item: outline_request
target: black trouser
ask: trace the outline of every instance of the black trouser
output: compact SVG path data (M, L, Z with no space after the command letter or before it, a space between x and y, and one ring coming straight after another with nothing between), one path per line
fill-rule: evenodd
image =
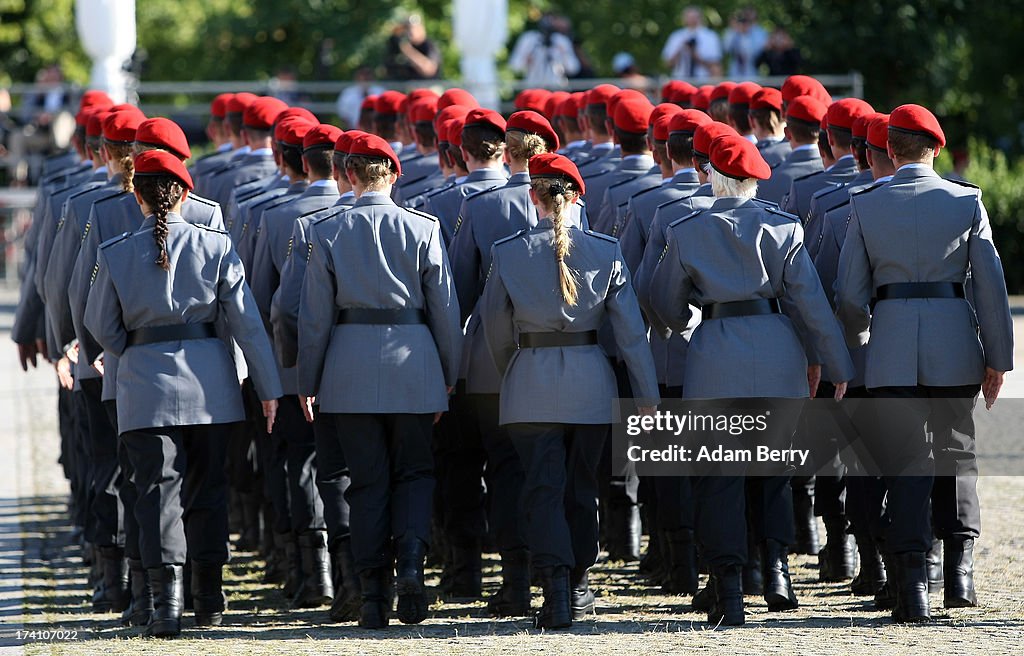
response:
M650 478L655 497L657 526L659 530L667 531L694 528L694 512L692 478L688 476L655 476ZM663 399L679 399L682 395L681 387L660 386L661 395Z
M865 416L874 414L874 408L868 391L862 386L848 388L844 403L836 405L836 418L841 439L840 450L847 451L851 458L849 463L844 462L846 491L845 502L845 511L853 533L857 535L872 535L871 527L878 525L885 506L885 486L880 476L868 476L869 471L860 460L865 451L866 440L861 436L863 430L877 430L873 421L863 421Z
M298 533L309 530L321 530L325 528L323 503L317 490L316 481L317 474L315 440L312 425L305 420L301 405L297 396L284 396L280 401L274 430L277 431L278 421L285 434L287 461L287 479L290 504L291 530Z
M975 488L977 468L974 458L974 423L972 413L980 387L976 385L943 387L923 386L877 388L873 390L878 430L864 431L864 438L873 458L883 469L883 479L886 491L886 508L884 513L869 509L870 515L882 517L872 533L882 539L888 553L924 552L930 549L933 540L932 513L935 513L935 532L943 537L957 535L973 537L980 533L980 513ZM937 464L946 478L936 488L938 503L931 504Z
M621 470L613 471L612 439L606 439L603 446L598 471L600 495L603 510L608 513L610 508L627 508L637 505L639 501L639 480L633 463L626 460ZM616 376L617 388L620 398L633 398L627 369L624 363L610 360Z
M121 483L121 474L118 459L118 436L101 399L102 393L102 378L80 380L86 410L92 466L91 472L92 501L90 514L92 541L98 546L122 546L125 540L123 518L124 508L118 495L118 488Z
M227 447L227 436L233 426L224 424L150 428L125 432L122 436L131 462L134 467L138 497L134 511L139 524L142 561L146 569L166 564L184 564L187 558L196 563L207 565L223 565L228 559L227 486L224 470Z
M62 466L65 477L72 486L72 499L76 491L74 487L75 483L73 443L75 430L75 421L73 409L72 393L58 384L58 402L57 406L58 416L58 426L61 442L61 450L58 461Z
M125 554L129 559L141 560L141 555L139 543L139 525L134 513L138 495L135 483L134 468L128 455L128 451L123 439L118 430L117 410L116 401L112 400L106 400L103 405L112 426L118 434L117 445L117 458L120 469L120 484L118 488L118 495L123 509L124 543Z
M460 380L451 399L453 425L449 424L436 432L438 459L445 461L441 469L444 475L437 478L441 502L445 506L441 525L448 540L457 545L471 546L480 543L487 531L487 518L483 482L484 465L487 459L477 415L477 404L465 391L465 380Z
M315 441L316 475L316 482L323 505L323 513L330 544L350 536L350 507L345 495L351 483L348 466L330 415L325 415L315 410L312 427Z
M846 422L843 409L837 404L813 403L807 406L801 420L796 442L797 447L810 449L810 458L817 474L810 480L804 476L793 476L793 483L798 488L809 485L813 498L814 515L820 517L844 516L846 512L846 468L839 456L843 439L842 431ZM834 397L835 387L831 382L821 381L815 398L826 399Z
M93 542L93 528L91 517L92 490L91 485L91 442L88 429L88 407L84 392L77 390L72 393L72 411L74 415L74 434L72 447L73 479L72 487L75 492L75 524L84 528L84 536L87 541Z
M228 476L232 490L243 493L260 493L262 489L262 474L258 449L261 444L265 445L267 435L260 401L250 380L246 378L241 388L246 420L230 425L227 460Z
M432 496L435 483L431 447L432 414L339 414L325 413L325 420L333 422L334 433L349 466L351 483L345 494L350 506L351 543L357 571L387 566L391 563L390 540L413 536L429 545Z
M604 444L608 437L609 425L582 425L541 423L517 423L505 425L506 430L522 461L525 473L521 505L524 531L534 567L568 566L580 569L591 567L596 561L598 553L597 470Z
M471 394L469 399L474 408L474 414L478 423L478 429L486 456L486 477L488 488L488 507L487 520L499 551L509 551L526 547L520 514L520 500L525 476L523 464L505 428L499 425L500 396L496 394Z
M288 474L288 452L287 439L291 429L289 418L281 415L288 415L289 411L284 408L285 404L283 397L279 402L278 414L272 432L256 442L260 447L258 451L260 458L260 469L262 473L263 493L273 510L273 531L280 534L287 533L292 530L291 501Z

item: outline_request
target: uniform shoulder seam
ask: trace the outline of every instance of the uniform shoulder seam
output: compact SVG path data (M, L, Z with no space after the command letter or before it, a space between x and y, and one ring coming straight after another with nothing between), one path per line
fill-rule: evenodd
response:
M438 218L430 214L416 209L410 208L402 208L407 212L414 215L427 219L434 222L438 222Z
M513 234L503 238L496 240L493 244L493 248L498 246L514 240L518 238L527 233L530 229L521 229Z
M765 210L773 214L781 216L789 219L798 223L800 220L798 216L782 210L775 207L769 206L765 206Z
M132 236L133 232L124 232L119 235L105 241L100 244L99 247L101 249L105 249L116 244L121 242L127 239Z
M614 237L598 232L588 229L583 230L583 232L588 235L613 243L618 243L618 239Z
M690 213L673 221L669 225L669 227L673 227L702 213L703 213L704 209L696 209Z

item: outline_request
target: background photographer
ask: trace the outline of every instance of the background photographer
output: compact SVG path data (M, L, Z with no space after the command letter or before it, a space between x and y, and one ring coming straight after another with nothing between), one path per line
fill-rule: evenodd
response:
M576 75L580 68L580 62L575 52L575 48L570 36L571 24L568 18L550 13L545 13L538 22L537 29L525 31L519 36L509 60L509 67L517 73L525 74L524 81L531 86L547 88L554 88L564 86L568 78Z
M414 14L397 24L388 40L385 62L387 80L421 80L438 78L441 73L441 52L434 42L427 38L426 30L419 15Z
M758 76L758 60L765 48L769 39L766 30L757 23L757 11L751 7L745 7L735 13L723 37L725 53L729 56L729 77L735 80L750 79Z
M685 8L682 15L685 27L674 32L670 35L662 52L662 59L668 66L673 78L690 80L721 76L722 44L715 32L703 25L702 9L695 6Z

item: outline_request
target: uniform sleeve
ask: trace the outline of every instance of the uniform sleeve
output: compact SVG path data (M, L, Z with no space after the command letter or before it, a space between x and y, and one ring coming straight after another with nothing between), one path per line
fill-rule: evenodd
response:
M491 256L491 265L481 300L481 320L489 350L500 374L504 375L517 348L515 337L512 302L501 276L498 250L492 247Z
M45 304L45 292L44 288L45 276L50 250L56 230L56 224L61 217L54 217L52 210L53 201L46 198L40 222L40 229L35 256L36 268L34 274L34 282L37 293ZM64 207L60 210L63 214Z
M985 207L979 196L975 215L968 241L968 251L971 275L973 280L974 304L980 329L980 336L985 354L986 366L998 371L1010 371L1013 367L1013 327L1006 289L1004 274L1000 258L992 239L991 228Z
M868 343L871 312L870 303L873 291L871 271L855 201L851 206L851 219L840 254L836 285L836 295L835 302L838 316L845 330L847 344L852 348L864 345Z
M620 245L624 261L631 274L638 272L640 264L643 258L644 250L647 241L640 224L643 220L638 220L634 213L634 205L632 199L628 203L624 225L620 239ZM635 278L633 282L635 290L637 287Z
M265 221L255 239L254 255L249 273L250 286L258 308L269 332L272 328L270 324L270 308L277 281L277 273L273 265L271 249L271 237Z
M80 350L85 354L88 362L92 362L99 356L102 349L98 343L84 325L84 315L94 268L97 264L98 242L98 230L90 230L83 240L68 288L68 300L75 334L79 341ZM90 223L97 220L94 208L90 215Z
M615 220L615 204L611 198L610 190L606 190L603 196L600 200L599 212L596 223L593 229L606 235L613 236Z
M304 278L301 282L300 311L297 321L298 349L297 359L298 377L298 394L305 396L317 396L328 347L335 322L336 279L332 269L328 252L329 245L318 233L316 225L310 225L309 230L309 245L307 253L308 260Z
M88 223L80 224L74 210L69 210L64 222L55 236L51 251L44 285L47 314L56 346L62 351L75 337L67 293L68 284L83 238L83 232L89 229Z
M656 212L655 218L650 227L648 237L640 263L634 275L634 283L639 303L650 323L652 331L660 335L663 339L667 339L671 331L669 327L662 321L652 307L651 302L651 279L656 268L662 258L667 255L666 250L667 245L665 232Z
M451 269L446 251L441 240L440 225L437 221L433 226L420 273L427 317L427 321L438 351L447 386L454 387L458 378L463 334L461 328L459 303L453 283Z
M264 401L280 398L283 393L271 345L259 315L254 298L246 282L242 265L234 248L227 242L221 265L220 279L217 289L219 307L227 321L231 336L243 352L249 373L259 398Z
M118 357L122 356L127 345L127 331L124 324L122 309L118 295L109 271L104 252L100 251L97 258L97 265L94 270L85 311L85 326L104 350Z
M20 287L20 295L11 332L12 340L20 344L27 344L45 337L45 321L43 304L34 284L35 263L34 259L28 262Z
M215 204L211 211L211 216L209 222L209 226L215 230L226 231L225 223L222 211L220 206Z
M797 181L795 180L790 183L789 188L782 198L779 204L780 209L788 213L799 216L798 195L796 187ZM802 222L803 218L804 217L800 217Z
M659 254L652 254L656 260L650 279L648 290L649 307L652 326L656 326L658 321L667 328L680 334L684 333L691 319L692 313L688 302L692 291L692 282L682 262L678 242L672 230L666 237L666 244ZM648 249L652 245L653 241L648 243Z
M631 281L620 251L616 245L615 258L613 262L608 291L605 300L605 307L611 323L619 357L626 363L635 400L638 407L648 407L658 405L660 401L655 366L645 326Z
M854 367L844 343L841 329L826 298L816 271L801 238L801 228L794 224L794 238L787 255L783 271L784 293L785 299L799 316L799 323L805 327L807 340L812 343L804 346L817 354L819 362L812 363L825 365L836 383L851 380L855 374Z
M481 264L481 256L474 237L471 205L464 199L460 213L460 220L448 249L454 283L460 307L460 320L464 323L474 308L481 292L480 270Z
M281 273L281 280L272 300L271 319L279 359L283 367L291 367L295 365L298 351L298 320L303 282L307 265L307 256L309 252L309 244L306 234L304 221L295 221L286 260Z

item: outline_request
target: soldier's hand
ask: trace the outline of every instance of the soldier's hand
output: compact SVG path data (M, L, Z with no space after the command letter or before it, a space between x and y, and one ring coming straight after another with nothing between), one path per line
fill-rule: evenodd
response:
M986 366L986 372L984 381L982 385L982 390L986 403L986 409L990 409L995 404L1004 381L1004 372L997 371Z
M74 364L78 364L79 360L79 348L77 344L66 351L66 355L70 361Z
M45 361L49 359L47 343L45 339L36 339L36 350L41 356Z
M310 397L300 396L300 401L306 421L312 423L314 419L314 414L313 407L315 403L315 397Z
M821 380L821 364L816 364L814 365L809 365L807 371L807 379L809 387L809 394L812 399L816 397L817 390Z
M92 364L93 368L102 376L104 375L104 359L102 355L96 359Z
M835 383L835 391L834 398L837 402L841 400L845 397L848 387L848 382Z
M56 364L55 367L61 387L67 390L72 390L74 383L74 379L71 374L71 364L67 356L63 356Z
M20 363L23 371L28 371L28 365L30 362L33 368L37 368L37 361L38 349L35 342L30 342L28 343L19 343L17 344Z
M271 433L275 420L278 407L278 401L274 399L267 401L262 401L263 414L267 421L267 434Z

